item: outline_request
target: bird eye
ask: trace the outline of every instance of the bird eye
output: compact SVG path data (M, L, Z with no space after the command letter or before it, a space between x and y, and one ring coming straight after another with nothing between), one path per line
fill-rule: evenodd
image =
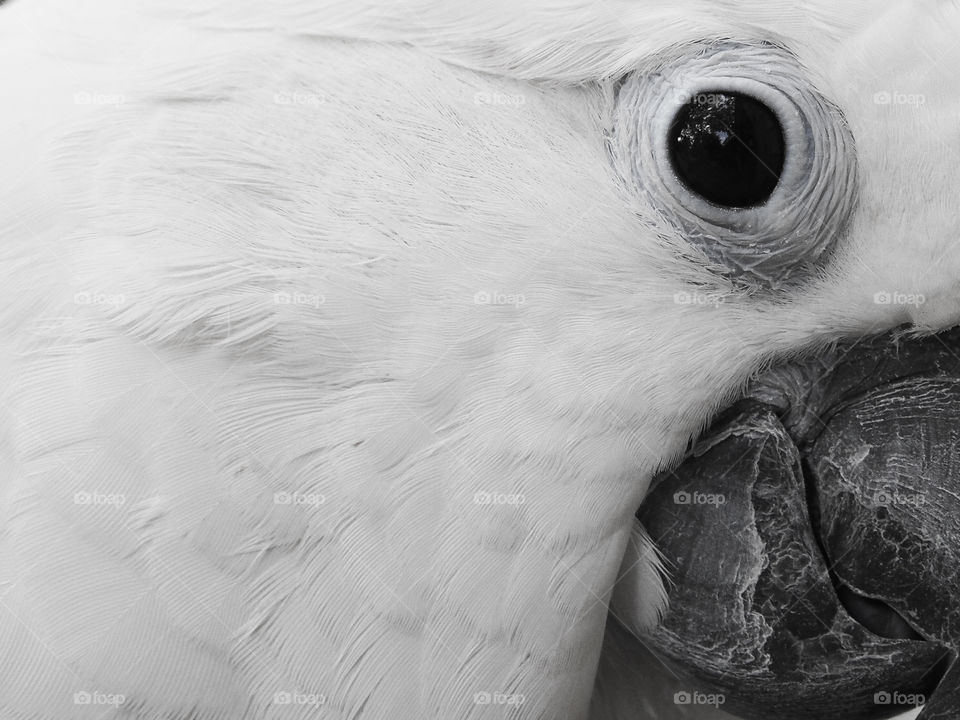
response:
M669 141L669 158L679 178L689 189L715 204L734 208L761 205L769 198L777 184L783 167L785 151L783 131L774 112L760 101L747 95L735 92L709 91L698 93L677 112L670 129Z
M612 160L619 175L636 190L637 199L648 204L643 214L661 219L664 240L677 246L679 253L688 254L691 247L706 257L704 265L741 285L776 287L794 279L803 279L825 262L851 216L856 196L856 159L853 138L840 110L817 92L813 79L787 50L767 45L746 45L727 43L688 48L654 72L633 72L618 85L613 123L608 135Z

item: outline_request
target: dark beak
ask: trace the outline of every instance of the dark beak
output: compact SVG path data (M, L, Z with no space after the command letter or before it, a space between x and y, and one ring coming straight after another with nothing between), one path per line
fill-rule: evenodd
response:
M960 668L955 663L960 635L960 614L956 600L960 586L960 330L938 336L898 342L889 336L855 348L841 348L814 361L776 368L759 380L748 397L722 415L677 470L660 477L637 515L664 555L670 572L670 607L659 627L643 638L675 672L688 676L704 693L723 693L727 711L748 719L818 720L891 717L923 704L922 720L960 718Z

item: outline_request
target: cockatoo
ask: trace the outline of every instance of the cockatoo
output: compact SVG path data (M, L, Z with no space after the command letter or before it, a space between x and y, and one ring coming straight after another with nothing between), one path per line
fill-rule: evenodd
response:
M320 719L675 718L688 709L662 700L662 667L603 638L617 627L641 635L658 624L667 596L655 548L635 515L655 474L676 464L691 441L768 363L904 325L922 335L960 322L958 63L960 8L948 1L583 1L170 0L166 2L14 0L0 6L2 354L0 553L0 718Z

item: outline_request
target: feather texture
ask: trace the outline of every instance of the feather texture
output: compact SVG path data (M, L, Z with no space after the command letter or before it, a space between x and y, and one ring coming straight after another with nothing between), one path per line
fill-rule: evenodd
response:
M954 322L958 311L952 204L959 178L939 147L960 148L942 106L896 117L856 105L857 94L889 79L893 61L878 62L861 6L806 2L802 14L783 3L220 3L105 3L95 10L39 0L0 9L0 58L32 72L0 80L12 104L0 145L12 162L0 178L0 325L3 329L0 429L0 715L12 718L183 718L580 718L588 715L612 592L630 539L637 559L615 599L626 627L653 622L664 602L658 574L633 515L653 474L675 462L690 438L769 358L913 320L929 331ZM805 288L771 300L740 293L701 263L648 199L632 191L610 165L615 80L629 70L653 71L664 50L705 38L784 41L817 84L845 107L865 171L857 211L834 261ZM910 21L952 58L941 25L960 26L953 5L941 4ZM887 283L937 299L918 316L871 300ZM725 300L715 306L677 304L675 296L709 286ZM613 699L594 708L611 719L624 709ZM895 189L886 178L910 173L916 186ZM926 182L935 167L949 182Z

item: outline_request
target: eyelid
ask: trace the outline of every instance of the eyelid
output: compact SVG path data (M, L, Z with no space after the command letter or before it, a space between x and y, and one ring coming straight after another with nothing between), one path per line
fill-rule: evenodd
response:
M747 45L727 42L686 50L690 54L666 62L656 73L628 75L619 86L610 145L620 173L662 218L664 229L676 237L676 241L697 249L714 272L746 288L776 288L805 278L824 262L845 228L856 202L857 168L854 139L839 110L812 87L803 70L788 51L768 45ZM784 166L777 187L763 205L734 209L713 204L686 188L675 174L668 152L669 129L678 111L695 92L712 90L739 92L763 102L779 119L784 134Z

